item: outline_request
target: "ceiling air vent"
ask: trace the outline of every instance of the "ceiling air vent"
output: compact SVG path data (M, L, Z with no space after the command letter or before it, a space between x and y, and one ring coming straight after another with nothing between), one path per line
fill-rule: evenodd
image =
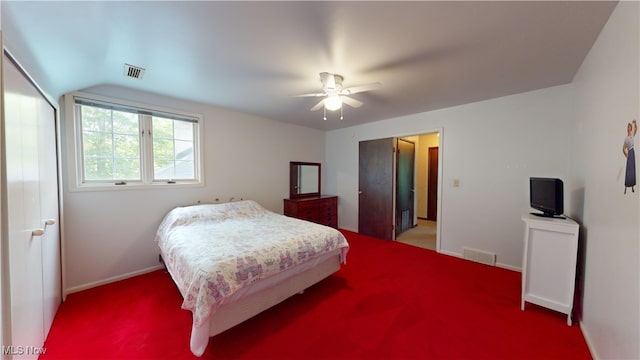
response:
M128 77L138 79L142 79L145 69L140 67L134 66L129 64L125 64L124 67L124 75Z

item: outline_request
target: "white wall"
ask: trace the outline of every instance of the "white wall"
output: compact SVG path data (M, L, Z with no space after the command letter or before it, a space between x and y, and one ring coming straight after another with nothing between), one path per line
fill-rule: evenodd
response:
M640 2L620 2L583 63L574 80L576 95L576 117L574 134L573 191L578 194L571 210L582 223L581 243L585 251L582 283L584 287L582 319L581 326L595 357L605 359L640 359L639 341L640 337L640 298L639 294L640 280L640 187L636 186L635 193L624 194L624 168L626 160L622 152L623 141L626 136L626 125L633 119L640 120L640 76L639 37ZM637 176L640 139L636 134L635 143Z
M156 229L165 213L175 206L193 204L198 201L211 202L216 198L227 202L231 197L256 200L272 211L283 213L283 198L288 197L289 181L289 161L307 161L324 163L325 134L321 131L273 121L209 106L140 92L129 89L105 86L84 90L96 94L179 110L204 114L204 138L205 186L200 188L178 189L156 189L119 191L71 192L65 185L64 193L65 215L64 241L65 261L65 290L76 290L95 283L152 268L158 265L158 249L154 239ZM64 158L66 160L71 142L63 138ZM66 161L63 165L63 175L67 175ZM67 122L67 130L72 129Z
M522 259L523 229L521 215L529 211L528 200L528 177L533 176L545 176L567 178L569 157L567 140L573 123L571 85L564 85L440 110L406 116L328 132L326 150L327 192L339 195L340 227L358 230L358 141L426 133L442 128L442 198L440 243L442 252L460 256L465 246L497 253L497 263L508 268L520 269ZM452 179L460 179L460 185L457 189L451 186Z

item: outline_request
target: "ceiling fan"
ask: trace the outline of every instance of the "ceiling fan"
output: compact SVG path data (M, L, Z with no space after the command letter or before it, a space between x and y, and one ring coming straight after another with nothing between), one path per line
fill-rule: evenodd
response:
M346 88L343 87L343 76L322 71L319 75L323 86L322 92L294 95L294 97L322 97L324 98L309 110L316 111L324 107L324 120L326 120L326 110L334 111L340 109L341 113L340 119L342 120L342 105L343 103L352 107L357 108L364 104L360 101L352 98L347 95L373 90L381 86L379 82Z

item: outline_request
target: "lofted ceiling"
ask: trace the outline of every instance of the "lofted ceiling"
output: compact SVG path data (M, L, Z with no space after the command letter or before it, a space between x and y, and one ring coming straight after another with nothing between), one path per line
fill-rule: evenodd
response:
M0 3L5 44L53 98L65 93L101 85L116 85L213 105L276 120L324 130L329 130L448 107L563 84L569 83L616 5L613 1L514 1L338 2L304 2L108 1L4 1ZM321 91L320 73L324 71L343 75L345 88L379 81L383 85L377 90L351 95L365 104L359 108L344 107L344 121L336 113L328 112L324 122L322 111L308 111L318 102L318 98L295 98L290 95ZM146 68L143 79L126 78L123 74L124 63Z

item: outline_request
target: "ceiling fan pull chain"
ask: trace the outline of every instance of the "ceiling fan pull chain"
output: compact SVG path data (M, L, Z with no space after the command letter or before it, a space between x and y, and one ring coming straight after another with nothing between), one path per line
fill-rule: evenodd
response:
M323 107L324 114L323 116L323 120L327 121L325 120L327 120L326 115L326 107Z
M340 116L340 120L343 120L343 108L345 107L341 107L340 109L341 113Z

